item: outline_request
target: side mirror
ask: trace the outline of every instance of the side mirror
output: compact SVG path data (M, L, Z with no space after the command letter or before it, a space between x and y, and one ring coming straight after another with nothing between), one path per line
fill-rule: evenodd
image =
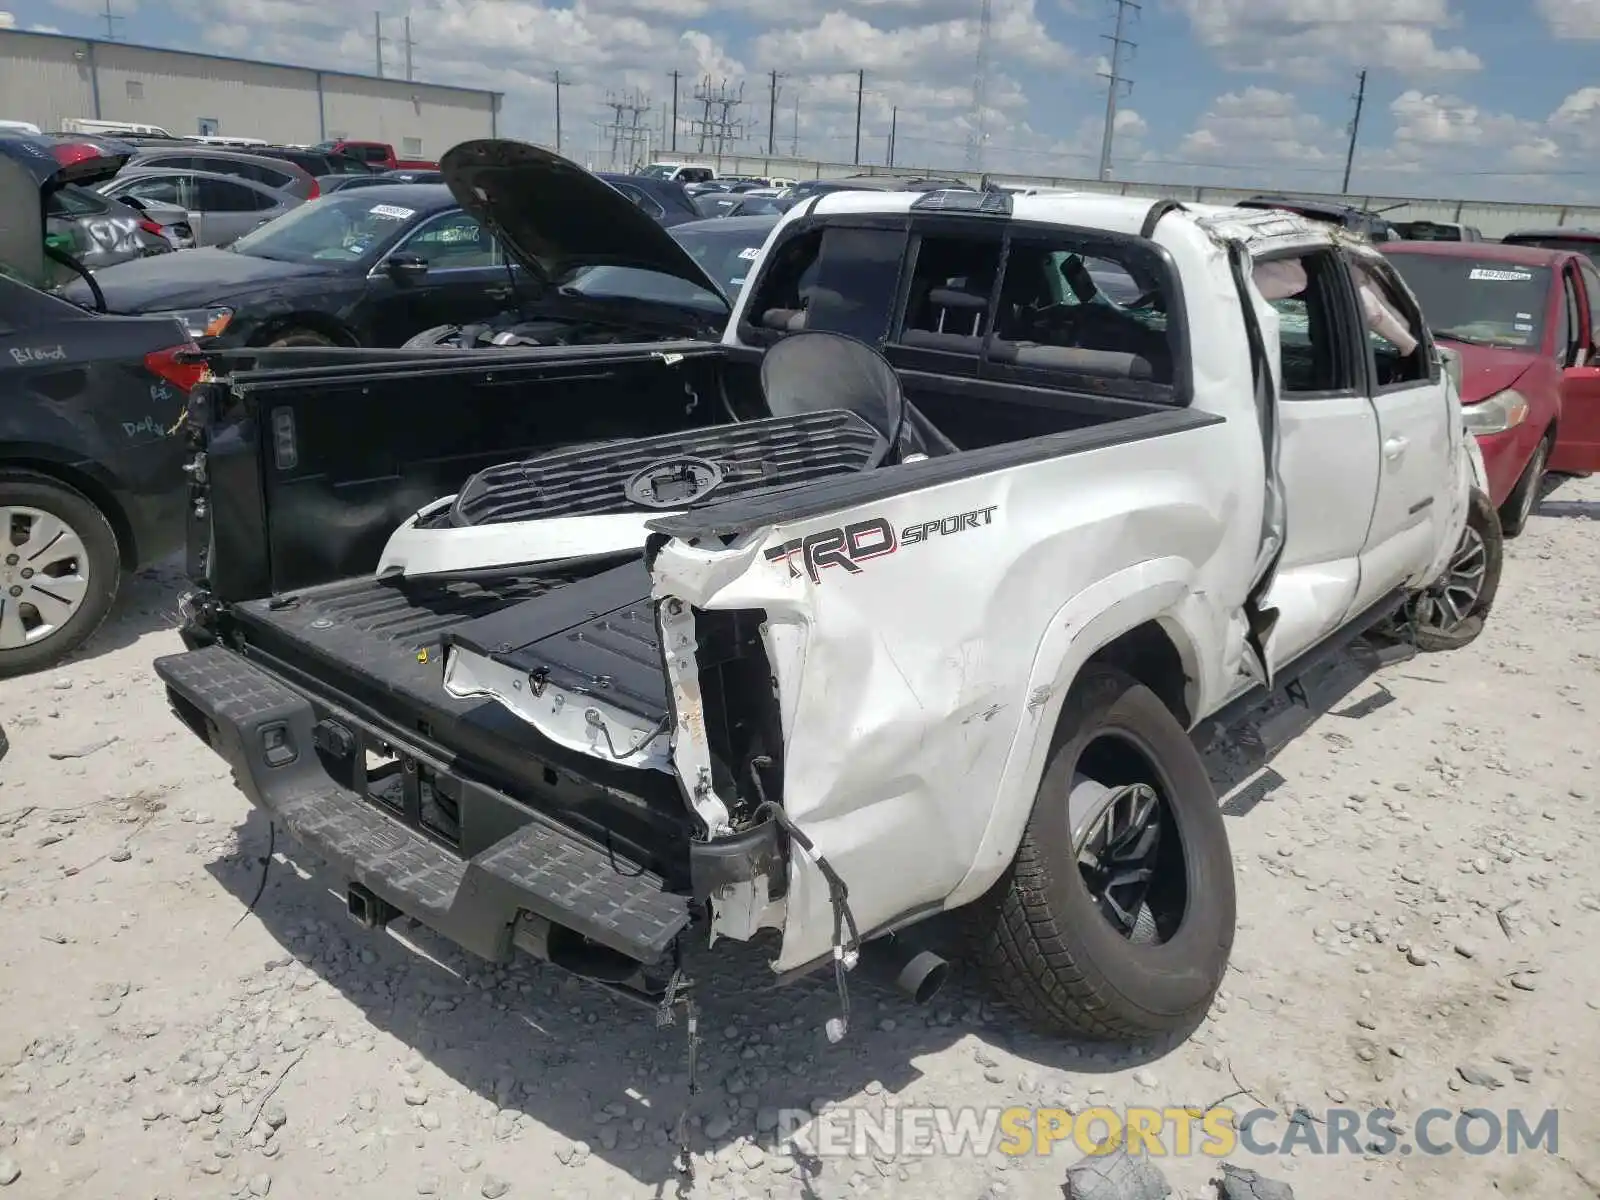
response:
M415 253L397 253L386 260L385 270L396 283L405 284L418 282L425 277L429 270L427 260Z

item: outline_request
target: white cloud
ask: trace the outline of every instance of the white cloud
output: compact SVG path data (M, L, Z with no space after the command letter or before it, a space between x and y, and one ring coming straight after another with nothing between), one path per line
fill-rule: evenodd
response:
M1483 65L1478 56L1462 45L1440 45L1438 36L1459 24L1447 0L1175 0L1176 5L1188 18L1197 40L1233 68L1293 74L1301 78L1328 78L1335 65L1358 65L1392 69L1407 76L1478 70Z
M1321 118L1300 109L1293 95L1264 87L1254 86L1217 97L1179 145L1179 158L1246 166L1259 163L1294 165L1314 169L1332 169L1341 152L1338 132L1329 128Z
M1554 35L1560 38L1575 39L1600 39L1600 0L1535 0L1535 7Z
M0 29L9 28L14 28L16 24L15 15L8 11L0 11Z

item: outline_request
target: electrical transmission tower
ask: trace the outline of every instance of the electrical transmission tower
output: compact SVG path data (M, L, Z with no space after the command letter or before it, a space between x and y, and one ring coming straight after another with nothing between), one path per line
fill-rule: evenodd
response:
M620 95L608 94L604 105L612 110L613 120L602 128L611 135L610 167L614 170L628 170L640 164L648 152L650 129L643 119L652 110L648 98L637 91Z
M1100 163L1099 177L1103 180L1111 179L1113 145L1119 93L1124 84L1131 93L1133 81L1121 74L1125 54L1130 54L1136 47L1136 43L1124 36L1128 11L1133 10L1136 14L1142 6L1134 0L1114 0L1116 7L1114 34L1100 36L1112 43L1109 71L1098 74L1107 81L1107 102Z
M969 171L981 172L983 168L986 135L986 97L991 31L991 0L981 0L975 70L972 89L972 114L966 153L966 166Z
M124 17L114 14L112 0L104 0L102 18L106 25L105 40L110 41L120 40L116 31L117 23L123 21Z
M742 81L736 91L730 89L726 79L713 86L708 75L695 89L694 98L703 107L701 116L691 121L691 131L698 135L698 153L713 152L720 160L731 143L737 143L746 136L744 119L737 114L744 103L744 85Z

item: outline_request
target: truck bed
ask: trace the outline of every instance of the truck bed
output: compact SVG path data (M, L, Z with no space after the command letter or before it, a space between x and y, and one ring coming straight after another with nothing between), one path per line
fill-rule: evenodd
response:
M471 628L480 619L553 594L595 569L524 575L490 582L352 579L232 607L233 619L247 656L334 710L344 710L374 732L417 745L452 768L604 840L613 840L638 860L656 862L664 848L682 842L685 811L671 777L607 764L555 746L496 702L451 697L441 684L445 636ZM642 564L634 560L643 597L649 586Z

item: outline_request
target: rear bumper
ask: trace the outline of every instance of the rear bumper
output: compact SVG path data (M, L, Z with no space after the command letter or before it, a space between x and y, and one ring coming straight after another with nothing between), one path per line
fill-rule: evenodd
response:
M213 646L156 659L155 665L176 715L228 763L246 796L339 873L397 913L412 916L469 951L496 962L508 960L515 945L539 953L559 935L574 935L646 966L661 962L690 920L689 898L666 891L660 878L500 793L454 773L422 751L391 744L398 761L384 800L375 798L364 750L386 740L346 714L332 711L232 650ZM425 819L423 795L450 797L458 819L449 836Z

